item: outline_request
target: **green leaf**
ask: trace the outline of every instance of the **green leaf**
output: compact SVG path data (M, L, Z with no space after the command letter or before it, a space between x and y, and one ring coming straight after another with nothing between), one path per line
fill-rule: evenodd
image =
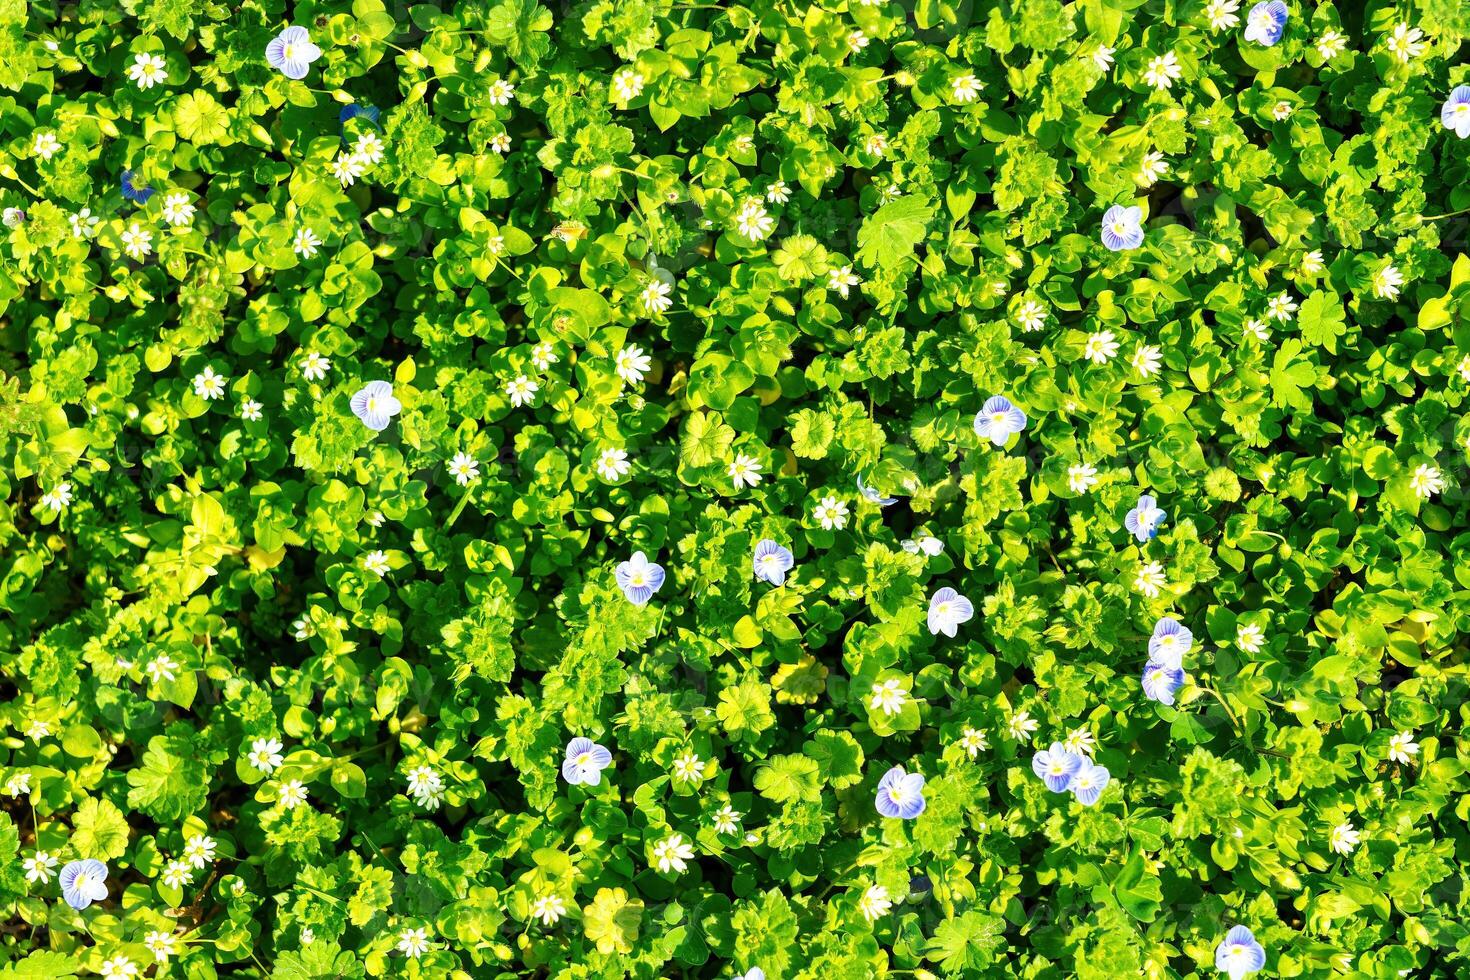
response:
M1162 903L1162 894L1158 876L1146 870L1144 858L1141 851L1134 851L1113 882L1113 891L1118 901L1129 914L1143 922L1152 922Z
M129 827L123 812L106 798L88 797L80 805L73 820L73 831L71 843L81 857L107 861L120 857L126 852L129 839Z
M1312 345L1324 347L1330 352L1336 353L1337 339L1346 333L1345 316L1341 302L1336 295L1327 290L1318 290L1310 295L1302 304L1298 314L1298 320L1303 338Z
M1000 917L971 909L956 918L947 919L937 926L933 937L925 948L925 958L938 963L946 972L959 973L968 970L980 970L992 965L992 953L1003 943L1003 921Z
M899 197L884 205L863 220L858 233L858 261L870 268L894 269L913 256L916 246L922 241L935 212L929 204L914 196Z
M781 755L773 758L757 769L754 779L755 788L765 797L775 802L785 802L791 800L814 800L819 798L820 788L817 762L802 755Z
M189 741L180 737L155 736L150 741L141 766L128 772L127 779L131 788L128 794L128 804L143 811L160 822L173 822L198 811L208 798L209 772Z

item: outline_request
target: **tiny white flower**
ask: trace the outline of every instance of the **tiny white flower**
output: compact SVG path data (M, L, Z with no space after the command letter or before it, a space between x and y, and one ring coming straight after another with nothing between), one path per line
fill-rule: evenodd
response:
M162 218L171 225L177 227L188 224L196 211L195 205L190 202L188 195L178 192L167 194L162 207Z
M783 204L788 202L790 198L790 189L784 180L777 179L767 186L766 193L766 200L773 203Z
M210 836L197 834L190 837L186 844L183 857L195 868L201 869L214 861L217 844Z
M384 159L385 151L383 142L377 134L371 131L364 131L358 135L352 153L363 160L369 165L376 165Z
M1438 468L1428 464L1422 464L1416 467L1410 481L1411 489L1422 499L1427 499L1432 496L1443 492L1446 486L1446 482Z
M1288 292L1283 291L1268 301L1266 315L1269 319L1283 321L1291 321L1299 306Z
M95 236L99 218L91 213L89 208L85 207L68 217L72 231L73 237L78 239L91 238Z
M1303 273L1309 275L1315 275L1325 270L1325 260L1321 250L1313 250L1304 254L1301 261L1301 268Z
M552 926L567 913L567 907L563 899L554 894L539 896L532 904L531 915L541 922L543 926Z
M1116 49L1100 43L1097 48L1089 57L1100 71L1106 72L1110 69L1114 62L1114 57Z
M1161 178L1169 172L1170 167L1161 151L1154 150L1146 153L1141 164L1137 182L1144 187L1152 187Z
M769 236L775 227L775 219L770 216L760 200L749 197L735 216L736 225L741 235L753 242L758 242Z
M17 773L8 778L4 787L5 794L12 798L29 794L31 790L31 773L27 771Z
M1269 338L1269 331L1267 326L1262 320L1251 318L1243 325L1243 336L1247 338L1252 338L1260 342L1266 342Z
M1046 312L1044 308L1034 300L1026 299L1018 306L1015 312L1016 319L1023 332L1033 332L1041 329L1045 322Z
M513 84L501 78L497 78L488 85L487 97L491 104L497 106L505 106L509 104L516 88Z
M1097 365L1104 365L1119 352L1119 345L1112 331L1105 330L1091 334L1086 341L1084 348L1084 358Z
M144 944L154 956L157 963L165 963L171 957L179 953L179 943L177 938L171 933L158 930L151 930L144 936Z
M1354 828L1351 822L1345 821L1332 828L1329 838L1330 849L1341 855L1349 855L1361 841L1361 833Z
M357 178L365 174L368 164L364 158L354 153L341 152L331 165L332 174L344 188L353 184Z
M193 874L192 870L186 862L178 860L169 861L162 875L162 881L166 886L180 888L192 882Z
M139 89L146 90L166 80L167 74L166 63L162 57L151 53L137 53L134 57L134 62L128 67L127 72L128 77L135 82Z
M260 771L269 774L284 764L284 758L281 753L284 747L279 740L271 738L253 740L246 760L251 766Z
M1384 44L1391 56L1401 63L1406 63L1422 55L1427 47L1423 40L1425 35L1419 28L1410 26L1405 23L1398 23Z
M1134 588L1148 598L1156 598L1167 581L1161 562L1148 562L1140 565L1135 575Z
M1347 45L1347 38L1336 29L1328 29L1318 38L1314 45L1320 56L1326 61L1330 61L1345 50Z
M967 103L975 101L978 97L982 86L978 78L973 74L965 73L952 80L952 95L955 101L961 103Z
M1391 761L1402 764L1410 764L1413 757L1419 753L1420 747L1413 739L1412 734L1408 732L1397 732L1390 738L1389 747L1389 757Z
M303 227L297 230L292 243L292 249L299 257L308 258L315 256L322 241L312 229Z
M122 954L102 962L99 968L99 975L106 980L129 980L139 975L139 967L127 957Z
M63 481L42 496L41 504L54 513L59 513L72 503L72 488L69 482Z
M1091 731L1084 727L1080 727L1070 731L1067 737L1062 742L1064 749L1075 754L1084 754L1090 757L1094 755L1096 750L1096 741Z
M638 97L644 88L645 80L643 75L630 68L624 68L612 77L612 91L615 101L626 103Z
M847 505L836 497L828 494L820 500L813 513L814 519L818 521L824 530L840 530L845 527L848 513Z
M290 780L279 787L278 799L281 807L286 810L291 810L306 802L308 795L307 789L300 780Z
M1131 359L1131 364L1141 377L1146 379L1160 370L1161 364L1161 350L1158 346L1140 345L1136 350Z
M1399 295L1400 289L1404 282L1404 278L1401 272L1392 264L1387 264L1376 273L1373 279L1373 291L1375 296L1381 299L1394 299Z
M49 161L54 154L60 149L60 143L55 134L49 131L42 131L35 134L33 141L33 152L44 161Z
M678 782L691 783L701 782L704 778L703 764L698 755L691 751L687 750L674 759L672 775L674 780Z
M726 803L712 816L712 822L715 832L719 834L737 834L742 814L738 811L734 810L730 804Z
M1207 6L1204 13L1212 29L1216 31L1225 30L1235 27L1240 22L1237 13L1239 6L1239 0L1212 0Z
M386 576L391 569L391 564L386 554L380 550L374 550L363 558L363 568L368 571L377 574L380 578Z
M847 41L850 51L855 53L863 50L869 45L870 40L862 30L854 30L848 36Z
M1182 77L1182 67L1178 63L1176 55L1172 50L1162 55L1153 57L1150 61L1144 74L1144 80L1150 86L1160 90L1168 90L1174 81Z
M638 384L643 380L645 373L651 369L651 358L643 352L641 348L633 344L623 349L616 355L615 362L616 373L626 382L630 384Z
M626 451L620 448L610 447L602 450L594 465L595 470L602 479L609 481L615 481L626 475L631 468Z
M494 153L498 155L503 155L509 152L512 145L512 141L509 135L505 133L500 133L491 137L488 144L488 148Z
M145 669L155 684L164 681L172 682L176 680L177 676L174 672L181 667L180 663L172 659L166 654L160 654L147 664Z
M640 301L645 312L652 314L662 314L672 307L673 301L671 297L672 285L661 280L656 280L649 281L640 294Z
M539 389L538 383L524 375L521 375L506 384L505 393L514 407L520 407L533 401L535 395Z
M1243 652L1252 655L1259 652L1264 647L1265 637L1264 632L1260 626L1253 624L1238 624L1235 645Z
M1282 121L1290 117L1294 111L1294 107L1288 102L1283 100L1278 102L1273 106L1272 113L1273 118L1278 121Z
M38 882L44 885L50 883L52 871L60 861L56 855L37 849L32 856L23 860L26 880L33 883Z
M903 689L901 679L891 678L881 683L872 684L869 706L871 710L880 710L886 715L892 716L900 713L908 701L908 692Z
M828 274L828 289L837 291L843 299L849 298L850 288L861 283L862 279L853 272L850 265L846 265L830 270Z
M1096 468L1090 464L1082 463L1070 466L1068 470L1068 485L1071 492L1078 494L1086 493L1099 482Z
M131 222L126 230L121 234L120 239L124 247L125 254L136 260L142 260L152 252L152 233L148 230L143 228L136 222Z
M431 947L426 928L405 928L399 935L399 941L396 948L410 959L417 959Z
M545 371L559 360L551 343L542 341L533 347L531 355L532 364L538 371Z
M762 478L760 461L753 457L739 452L727 467L727 474L736 489L759 484Z
M893 904L885 887L880 885L872 885L865 890L858 903L859 910L867 921L872 922L888 913Z
M318 381L324 379L331 368L331 363L328 358L316 351L308 351L301 363L302 376L309 381Z
M263 404L251 398L247 397L241 402L240 409L240 415L243 420L248 421L258 421L262 418L263 412Z
M193 392L203 400L210 401L220 399L224 394L228 378L217 374L211 366L206 366L192 381Z
M687 870L687 862L694 859L694 851L680 834L673 834L655 845L653 851L654 862L661 873L681 873Z
M468 485L472 481L478 478L478 462L472 455L462 452L458 452L447 465L447 470L460 486Z
M971 760L975 759L980 751L988 748L988 742L983 731L967 726L963 730L959 744Z
M1039 722L1029 716L1029 712L1023 710L1012 715L1008 722L1008 731L1012 739L1021 742L1028 742L1032 733L1039 727Z

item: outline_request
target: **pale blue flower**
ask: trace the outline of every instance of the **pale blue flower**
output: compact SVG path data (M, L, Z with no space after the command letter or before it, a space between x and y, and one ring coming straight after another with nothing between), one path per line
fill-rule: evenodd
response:
M794 558L791 551L768 538L759 540L754 550L753 563L754 576L758 579L779 586L784 584L786 573L794 567Z
M1192 631L1172 618L1165 617L1158 620L1154 628L1148 647L1150 661L1176 668L1181 667L1183 658L1192 649L1193 637Z
M1451 93L1441 108L1441 119L1444 126L1454 132L1461 140L1470 137L1470 85L1459 85Z
M1033 757L1032 764L1033 772L1042 779L1050 791L1059 793L1068 791L1076 774L1083 768L1084 760L1082 756L1066 750L1060 742L1053 742L1048 750L1039 751Z
M882 507L886 507L897 502L898 498L885 496L878 491L866 485L860 475L856 479L856 486L862 496L869 501Z
M381 380L369 382L352 396L350 403L352 412L372 431L381 431L387 427L392 417L398 415L401 410L401 403L393 394L392 384Z
M970 600L952 588L945 587L936 591L931 598L928 614L928 627L932 635L942 633L951 638L956 636L958 626L970 620L974 614L974 607Z
M94 859L75 860L64 866L59 875L59 884L64 899L73 909L82 910L90 906L93 902L106 900L108 894L105 882L108 876L108 869L103 862Z
M1247 26L1244 35L1245 40L1252 41L1268 47L1276 45L1283 37L1289 16L1289 12L1283 0L1264 0L1255 5L1250 11L1247 17Z
M321 49L311 41L307 29L299 26L289 26L267 44L266 58L270 65L283 73L287 78L298 80L305 77L311 64L322 55Z
M982 409L974 418L974 430L978 436L989 439L996 446L1004 446L1011 435L1022 431L1026 428L1027 417L1023 411L1015 406L1003 396L993 396L986 401Z
M615 577L618 585L628 600L636 606L644 606L662 585L665 579L665 572L659 564L649 562L642 551L635 551L630 560L620 563L615 570Z
M1125 517L1125 527L1140 542L1146 542L1156 536L1159 528L1167 519L1167 513L1158 508L1154 497L1149 495L1140 495L1136 505Z
M1184 682L1184 671L1180 667L1151 660L1145 667L1142 677L1142 688L1148 698L1171 707L1175 702L1175 695Z
M595 786L599 784L601 779L601 772L612 763L611 751L585 737L575 737L566 744L562 773L568 784Z
M1106 211L1102 219L1101 242L1112 251L1132 250L1139 248L1143 243L1145 235L1141 225L1142 211L1138 206L1126 207L1119 205L1114 205Z
M907 773L902 766L894 766L885 773L878 786L875 804L879 814L888 818L914 819L925 810L925 801L922 793L926 778L920 773Z
M1216 948L1216 969L1227 974L1231 980L1240 980L1247 975L1262 970L1266 962L1266 953L1249 928L1237 925L1231 929Z
M1104 767L1084 758L1081 766L1072 778L1070 789L1077 801L1084 806L1091 806L1096 803L1111 779L1109 771Z
M766 976L763 970L759 967L752 967L750 970L735 979L736 980L766 980Z

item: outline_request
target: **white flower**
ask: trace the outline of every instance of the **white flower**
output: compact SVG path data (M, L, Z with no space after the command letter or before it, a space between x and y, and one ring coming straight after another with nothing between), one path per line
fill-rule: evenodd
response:
M1152 57L1144 74L1144 81L1149 85L1157 89L1166 90L1170 88L1173 82L1182 76L1182 70L1173 51L1168 51L1164 55Z
M419 805L428 810L436 810L443 798L444 786L442 777L431 766L421 765L412 769L407 773L408 791Z
M1168 173L1170 168L1161 151L1154 150L1146 153L1141 163L1137 183L1144 187L1151 187L1162 177Z
M1028 742L1032 733L1039 727L1039 722L1031 718L1028 711L1023 710L1012 715L1008 722L1008 730L1010 737L1014 740L1022 742Z
M300 932L300 941L303 946L309 946L314 942L315 938L314 930L309 927L303 927ZM236 888L236 894L237 896L243 892L244 880L237 880L231 888Z
M280 786L278 794L279 805L284 809L291 810L307 801L308 790L300 780L290 780Z
M26 736L37 742L51 734L51 728L48 722L34 718L29 721L25 730Z
M888 143L886 137L882 134L872 134L865 140L864 145L865 152L881 159L884 155L888 147Z
M100 976L107 980L125 980L138 976L139 972L137 965L124 955L120 955L105 961L99 967Z
M52 872L59 862L59 857L46 851L36 850L32 856L23 860L23 867L26 873L25 877L28 882L38 882L44 885L49 883Z
M21 208L15 207L7 207L0 214L0 222L7 228L14 229L20 227L26 220L25 212Z
M163 883L167 886L175 888L180 888L192 882L193 874L192 870L186 862L178 860L172 860L167 865L162 876Z
M206 366L192 381L193 392L199 397L207 401L217 400L224 395L228 378L216 373L211 366Z
M865 890L858 903L859 910L867 921L872 922L888 913L893 904L885 887L880 885L872 885Z
M850 288L861 283L862 279L853 273L850 265L846 265L830 270L828 274L828 288L837 291L843 299L849 298Z
M901 679L891 678L880 683L873 684L871 690L872 697L869 703L870 709L883 711L885 715L891 716L900 713L908 701L908 692L903 689Z
M1066 750L1075 754L1085 754L1090 757L1094 755L1096 750L1096 741L1092 733L1083 726L1070 731L1067 737L1061 742Z
M55 134L49 131L42 131L35 134L33 142L33 152L43 160L48 161L60 148L60 144Z
M1112 331L1105 331L1090 334L1084 348L1084 358L1091 362L1100 365L1105 364L1118 353L1119 346Z
M318 248L323 242L310 228L303 227L297 230L292 243L292 249L299 257L310 258L316 255Z
M1135 575L1134 588L1148 598L1156 598L1167 582L1161 563L1157 562L1148 562L1140 565Z
M505 392L514 407L519 407L533 401L536 393L539 389L538 383L524 375L521 375L506 384Z
M727 468L727 474L736 489L759 484L762 478L761 472L762 466L756 458L742 453L737 453L735 457L729 464Z
M593 466L599 476L608 481L615 481L626 475L631 468L626 451L620 448L604 448Z
M672 285L661 280L652 280L645 286L640 295L640 300L645 312L659 314L663 313L670 309L673 302L670 296L672 289Z
M1099 44L1097 49L1091 54L1090 58L1100 71L1106 72L1110 69L1114 61L1114 57L1116 49L1103 44Z
M1263 648L1265 640L1264 632L1260 626L1253 624L1238 624L1235 644L1242 652L1253 655Z
M167 194L162 209L162 216L170 225L178 227L188 224L196 211L196 207L190 201L187 194L179 192Z
M961 738L958 743L970 759L975 759L980 751L989 747L985 734L981 731L967 726L963 729Z
M201 869L215 860L216 843L210 836L197 834L190 837L186 844L184 852L184 860L188 861L194 868Z
M903 550L911 554L922 554L928 557L936 557L944 551L943 541L924 530L915 538L902 541L901 546Z
M375 510L368 513L365 519L369 525L376 528L382 526L386 519L385 515L381 511Z
M539 371L545 371L553 364L558 363L558 358L551 343L542 341L533 347L531 354L532 365Z
M1018 306L1015 312L1016 320L1024 332L1033 332L1041 329L1045 322L1046 312L1044 308L1034 300L1028 298Z
M468 453L458 452L447 465L448 472L455 478L458 485L463 486L467 485L478 477L478 464L476 459Z
M1420 746L1414 741L1410 732L1399 732L1391 736L1389 743L1389 760L1402 764L1410 764L1413 757L1419 753Z
M1361 833L1355 829L1350 821L1345 821L1332 828L1329 838L1330 849L1341 855L1349 855L1361 841Z
M138 88L146 90L166 80L167 70L164 59L160 56L149 53L137 53L134 57L134 63L128 67L127 72L128 77L135 82Z
M1381 299L1394 299L1399 295L1400 289L1404 282L1404 278L1401 272L1391 264L1387 264L1376 273L1373 280L1373 289L1375 296Z
M14 774L7 781L4 787L5 794L13 798L18 796L27 795L31 792L31 773L27 771Z
M850 51L857 52L866 48L869 44L870 40L862 30L854 30L848 36L847 41Z
M1401 63L1405 63L1422 55L1427 47L1423 40L1425 36L1418 27L1410 27L1405 23L1398 23L1384 44L1391 56Z
M976 75L965 73L952 80L952 95L956 102L967 103L977 100L982 86Z
M824 530L840 530L845 527L848 511L846 504L834 496L828 495L822 498L814 510L813 516L821 525Z
M1301 261L1301 268L1303 273L1309 275L1315 275L1325 270L1325 260L1321 250L1313 250L1304 254Z
M240 411L241 418L246 421L258 421L262 418L263 412L263 404L251 398L247 397L241 402Z
M753 242L758 242L764 239L775 229L775 219L771 217L759 199L747 198L735 216L736 225L741 235Z
M672 775L675 781L689 783L701 782L704 777L703 764L698 755L691 751L687 750L674 760Z
M178 939L171 933L158 930L151 930L144 936L144 944L154 956L157 963L165 963L172 956L177 955L179 948Z
M253 739L246 761L254 768L264 773L269 774L283 765L284 759L282 754L283 744L275 738Z
M42 496L41 504L54 513L59 513L72 502L72 488L69 482L63 481Z
M1239 0L1211 0L1204 13L1212 29L1218 31L1236 27L1240 20L1236 14L1239 8Z
M1324 61L1329 61L1344 51L1347 45L1347 38L1335 29L1328 29L1319 37L1314 46Z
M1266 342L1269 338L1269 333L1267 325L1262 320L1251 318L1243 325L1243 336L1247 338L1253 338L1260 342Z
M1096 468L1090 464L1083 463L1070 466L1068 470L1068 484L1070 491L1076 494L1082 494L1087 492L1099 482Z
M502 78L497 78L488 85L487 96L492 105L499 106L507 106L515 92L515 86Z
M1410 486L1419 498L1424 499L1443 492L1446 486L1446 482L1443 478L1441 472L1437 467L1427 464L1420 464L1415 470L1411 477Z
M531 915L540 920L543 926L552 926L567 913L567 907L565 903L559 896L551 894L538 897L533 903L531 909Z
M152 252L152 233L135 222L131 222L126 230L121 234L120 238L123 245L125 254L136 260L141 260Z
M164 653L157 656L147 664L145 669L155 684L164 681L174 682L177 675L173 672L180 668L181 664Z
M362 563L365 570L377 574L380 578L386 576L391 569L391 564L386 554L380 550L374 550L365 556Z
M1283 321L1290 321L1298 308L1297 304L1288 292L1283 291L1268 301L1266 315L1269 319Z
M68 217L72 231L73 237L78 239L91 238L95 236L99 218L91 213L89 208L85 207Z
M1132 366L1145 380L1159 371L1161 364L1161 351L1159 347L1148 345L1139 345L1131 359Z
M354 153L341 152L331 165L331 171L342 187L350 186L366 171L368 164L364 158Z
M766 198L768 202L783 204L789 201L790 195L790 189L784 180L777 179L767 186L766 194Z
M644 88L645 80L643 75L630 68L624 68L614 75L612 81L612 92L616 101L625 103L637 98Z
M712 816L712 822L715 832L719 834L737 834L742 814L738 811L734 810L730 804L726 803Z
M399 935L397 950L411 959L416 959L429 949L430 945L426 928L405 928Z
M490 150L498 155L503 155L511 150L512 143L511 139L507 133L500 133L493 136L489 141L488 146Z
M656 844L653 849L653 859L660 873L681 873L687 870L687 861L694 859L694 850L679 834L674 834Z
M631 345L621 350L616 356L615 361L616 373L626 382L630 384L639 384L643 379L645 373L651 369L651 358L643 352L641 348L635 345Z
M318 381L324 379L331 367L331 362L327 357L315 351L308 351L302 360L301 367L302 375L309 381Z
M306 615L303 615L292 622L293 637L299 641L308 639L317 634L314 626Z
M384 145L380 137L372 131L365 131L359 134L353 148L353 154L361 158L369 165L375 165L383 160L385 153Z
M1287 119L1292 115L1294 108L1289 102L1283 100L1278 102L1273 106L1272 115L1275 120L1280 121Z

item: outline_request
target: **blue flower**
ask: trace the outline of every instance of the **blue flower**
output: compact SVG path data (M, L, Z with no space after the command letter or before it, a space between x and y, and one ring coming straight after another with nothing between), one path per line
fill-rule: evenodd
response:
M1125 517L1125 527L1140 542L1146 542L1156 536L1160 525L1167 521L1167 513L1158 508L1154 497L1147 495L1140 495L1136 505Z
M1132 250L1139 248L1143 243L1145 235L1141 225L1142 215L1141 207L1114 205L1106 211L1102 219L1101 242L1112 251Z
M794 558L792 552L768 537L759 541L755 547L753 559L753 570L756 578L778 586L783 585L786 573L794 567Z
M1171 707L1175 701L1175 695L1184 682L1184 672L1181 667L1150 660L1144 669L1142 677L1143 691L1148 698Z
M1155 662L1176 668L1181 667L1183 658L1192 647L1193 633L1173 618L1164 617L1157 621L1148 646L1150 662Z
M1253 41L1268 47L1276 45L1282 39L1289 16L1288 10L1283 0L1262 1L1253 6L1247 17L1247 26L1244 36L1246 41Z
M1249 974L1263 970L1267 958L1264 949L1255 939L1250 929L1243 926L1234 926L1216 948L1216 969L1229 975L1232 980L1239 980Z
M321 56L322 50L311 41L307 28L293 25L285 29L267 44L265 56L270 65L283 73L287 78L298 80L305 77L311 64Z
M379 380L369 382L351 397L350 403L351 411L372 431L382 431L401 410L401 403L393 394L391 383Z
M1083 759L1081 767L1072 778L1070 789L1077 801L1084 806L1093 806L1098 800L1111 779L1109 771L1103 766L1093 763L1089 760Z
M945 587L936 591L931 598L928 614L928 627L932 636L942 632L947 636L952 638L956 636L958 626L970 620L974 613L974 607L970 600L952 588Z
M64 900L74 909L83 910L96 901L101 901L107 898L106 880L108 876L108 869L103 862L93 859L73 861L64 866L59 875L59 883Z
M662 585L665 579L664 569L658 564L649 562L642 551L635 551L630 560L620 563L615 570L615 577L618 585L628 600L636 606L644 606Z
M914 819L925 810L925 802L922 793L925 782L924 775L917 773L906 773L902 766L894 766L887 771L879 782L875 804L879 814L888 818Z
M1026 414L1003 396L993 396L986 401L982 409L974 418L974 429L977 435L983 438L989 438L995 446L1004 446L1012 434L1021 432L1026 428L1027 420Z
M364 118L376 126L379 122L381 113L377 107L369 105L353 103L343 107L339 114L339 123L344 125L349 121L355 118Z
M737 980L766 980L766 976L763 970L759 967L752 967L750 970L734 979Z
M1048 750L1039 751L1033 757L1032 764L1033 772L1043 780L1049 790L1059 793L1069 791L1076 774L1083 768L1084 760L1082 756L1065 750L1060 742L1053 742Z
M1441 109L1441 119L1444 126L1453 131L1462 139L1470 137L1470 85L1460 85L1451 92Z
M595 786L600 783L601 772L612 763L611 751L585 737L576 737L567 742L564 761L562 765L562 773L568 784Z
M869 501L882 507L886 507L897 502L897 498L885 496L878 491L866 485L860 475L856 479L856 486L862 496Z
M123 170L120 179L121 191L124 198L139 204L146 204L151 197L155 193L154 189L144 186L135 185L135 173L131 170Z

